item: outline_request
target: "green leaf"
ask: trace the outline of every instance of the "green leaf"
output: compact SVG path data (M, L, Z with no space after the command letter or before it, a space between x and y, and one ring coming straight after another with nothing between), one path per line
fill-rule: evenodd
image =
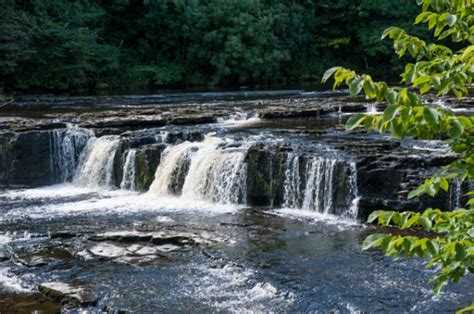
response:
M396 92L392 91L388 89L387 88L384 92L384 96L388 103L392 105L396 103L396 100L397 96Z
M425 107L424 110L423 114L424 118L428 123L431 126L435 126L438 124L439 120L439 114L436 110L436 109L429 107Z
M461 260L465 257L466 253L466 251L463 245L459 243L456 243L455 246L455 256L456 260L460 261Z
M357 127L364 121L366 116L363 114L358 114L349 118L346 124L346 128L349 130L352 130Z
M447 178L441 178L441 180L439 184L439 185L443 190L447 192L449 188L449 184L448 180L445 179Z
M423 84L431 81L431 77L427 75L422 75L424 76L418 76L415 80L414 78L413 85L416 86L421 85Z
M446 280L437 280L433 286L434 293L437 295L439 294L442 288L448 284L448 281Z
M427 92L431 89L431 85L429 84L425 84L423 85L422 85L420 89L420 93L423 94Z
M462 134L464 130L463 126L462 125L458 119L452 119L450 122L449 126L449 130L448 132L450 137L454 139L459 138Z
M408 199L411 199L420 195L423 193L424 193L424 189L422 187L418 187L418 188L414 190L409 192L408 197Z
M415 223L419 220L419 214L416 214L414 215L404 222L404 223L401 227L401 229L405 229L409 228Z
M430 231L432 227L432 223L430 219L422 216L422 217L419 218L419 222L422 227L427 231Z
M387 122L392 121L395 117L400 109L400 106L394 105L390 105L384 110L383 117L384 121Z
M364 81L361 77L357 77L353 79L349 85L349 90L351 95L354 96L358 95L362 89L363 87Z
M376 233L368 236L363 242L362 246L362 250L367 250L371 248L374 248L378 246L382 243L383 239L388 235L377 233Z
M333 67L329 69L324 73L322 80L323 84L324 83L338 70L342 68L340 67Z
M431 240L428 240L426 243L427 248L429 252L430 252L432 256L434 256L438 255L439 251L439 247L437 243Z
M375 98L377 96L375 87L374 83L370 80L365 80L363 85L364 91L368 98L371 99Z
M457 17L454 15L450 14L447 16L446 17L446 21L451 28L456 22L457 20Z
M382 211L378 210L380 211L375 211L370 214L367 221L369 222L367 223L371 223L375 221L379 216L380 215L384 213L384 211Z

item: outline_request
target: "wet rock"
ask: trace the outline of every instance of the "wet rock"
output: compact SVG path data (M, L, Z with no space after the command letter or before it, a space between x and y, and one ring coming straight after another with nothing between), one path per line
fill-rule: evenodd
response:
M116 129L122 129L127 130L141 128L160 127L166 125L167 123L166 119L159 117L155 117L151 118L147 116L146 117L140 116L135 117L131 117L123 118L122 119L115 117L110 119L98 120L82 123L80 127L88 128L101 129L105 129L109 128Z
M68 126L64 123L58 122L49 122L45 121L40 123L23 126L15 126L11 129L15 131L16 132L21 132L36 131L45 130L60 129L65 128Z
M165 248L168 245L181 247L183 246L204 244L222 242L230 242L228 238L210 231L200 230L195 232L183 231L168 229L167 230L146 232L136 231L115 231L96 234L88 238L92 241L101 242L116 242L124 244L139 244L142 246L153 244L157 246ZM132 246L128 248L135 248Z
M54 183L55 180L53 171L51 167L50 157L51 137L49 132L45 131L31 131L33 132L18 133L14 134L10 133L0 133L0 167L0 185L15 185L36 186L50 184Z
M112 259L124 256L125 256L130 253L123 247L109 243L103 243L96 245L89 250L89 251L93 256L100 258Z
M96 306L98 299L98 297L91 289L82 287L74 287L66 283L58 282L46 282L48 283L43 283L38 286L38 290L46 297L59 303L68 305L70 306L79 307Z
M155 172L161 160L161 155L167 145L161 144L155 144L153 145L149 145L138 150L137 149L136 162L136 186L139 191L144 191L148 190L154 179Z
M169 122L170 124L181 125L185 125L204 124L213 123L217 122L217 117L211 114L196 114L192 115L174 115L169 118Z
M246 203L250 205L263 206L277 206L282 203L284 186L284 177L285 165L287 154L279 148L266 147L262 145L255 145L249 149L246 157L247 169L247 199Z
M0 292L0 312L3 313L48 313L61 313L61 305L47 298L39 293L19 293L4 291Z
M50 237L53 239L59 238L62 239L69 239L78 236L78 235L76 232L67 230L63 230L59 231L54 231L50 233Z
M118 309L113 308L109 306L106 306L102 308L102 313L109 314L127 314L130 313L126 310Z
M23 265L29 267L40 267L48 265L50 259L43 256L36 255L32 255L34 256L15 256L15 260L22 264Z
M336 112L365 112L366 110L365 102L363 98L331 97L327 98L305 99L294 99L294 101L282 101L270 104L265 108L260 110L258 114L261 119L271 120L274 119L287 119L302 118L317 117Z
M10 255L7 251L1 250L0 251L0 262L2 262L6 261L10 259Z
M112 241L128 243L141 242L147 242L152 240L152 233L147 233L135 231L118 231L116 232L109 232L97 234L90 237L89 239L93 241Z

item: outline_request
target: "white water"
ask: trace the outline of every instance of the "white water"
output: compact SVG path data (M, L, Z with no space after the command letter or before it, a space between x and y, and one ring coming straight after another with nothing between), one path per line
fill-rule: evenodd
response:
M23 190L11 190L6 193L0 192L0 197L7 197L11 199L20 199L29 200L28 204L5 212L0 217L0 222L25 221L25 219L53 219L61 217L72 217L85 215L90 216L115 215L127 215L147 212L163 214L168 213L191 212L195 214L211 215L215 214L232 213L242 207L231 204L215 204L207 202L171 197L160 197L159 201L152 195L123 190L112 190L80 188L71 184L62 184L43 188ZM8 238L0 240L8 243L12 239Z
M242 199L246 199L245 195L246 189L246 166L244 162L245 158L245 151L239 150L219 150L213 145L203 148L194 154L190 166L183 188L182 196L187 199L198 199L221 203L238 203Z
M81 153L86 146L88 141L93 135L93 131L72 126L67 127L69 128L51 130L50 133L51 138L50 143L50 166L55 178L58 182L62 182L71 181L78 166Z
M162 159L156 171L154 180L149 189L149 193L150 193L156 196L170 196L172 187L176 184L176 181L179 177L181 171L185 171L182 168L186 161L188 161L195 150L199 149L202 143L197 143L185 142L178 145L167 147L163 153Z
M248 139L241 145L231 139L219 138L210 134L201 142L186 142L176 145L170 145L163 153L161 162L156 170L155 177L148 194L157 197L179 197L184 201L200 201L223 204L245 204L247 189L247 176L246 153L253 141ZM348 200L346 210L335 209L334 198L341 180L347 180L346 176L337 179L334 173L336 166L342 162L336 159L313 156L301 156L291 152L287 159L284 182L283 208L289 208L314 211L325 214L334 214L338 212L345 217L355 219L358 211L357 180L355 164L348 164L350 171L350 195L345 196ZM73 182L76 186L87 188L110 187L114 186L114 160L119 144L119 136L104 136L96 139L90 131L72 127L65 130L52 130L51 163L52 167L57 167L61 182L65 182L75 174ZM129 149L126 153L123 165L123 176L119 186L123 190L136 190L136 174L137 170L136 157L137 149ZM165 141L167 132L160 132L157 141Z
M156 170L155 179L150 188L150 193L156 196L165 196L178 195L187 200L197 200L228 204L236 204L245 198L246 184L246 167L245 162L246 148L224 148L225 144L231 144L232 140L221 139L208 135L203 142L195 143L185 142L175 146L170 146L165 150L163 160Z
M323 213L331 213L333 197L333 174L336 163L336 159L329 159L318 157L312 157L307 161L305 165L300 165L301 157L294 154L289 154L285 174L284 207L293 208L298 208L308 210L312 210ZM301 174L305 174L304 178L301 177ZM302 171L302 166L305 169Z
M357 171L356 165L353 161L350 164L350 178L351 196L352 198L351 205L348 212L345 213L345 216L351 219L356 219L358 215L359 209L359 205L360 197L358 192Z
M136 190L136 149L130 149L127 153L127 154L123 168L123 177L120 186L121 189L125 189Z
M83 161L82 165L75 177L74 182L80 185L89 187L110 186L112 185L113 175L113 167L115 155L119 144L119 136L104 136L99 138L91 138L88 143L82 157Z
M457 179L453 179L450 186L449 191L450 189L450 208L453 210L461 207L461 197L462 193L461 188L461 184L459 180Z
M333 214L336 210L334 202L337 192L336 185L346 178L336 178L334 173L337 165L343 162L336 159L319 157L318 156L304 157L293 153L289 153L286 165L284 187L284 208L308 210L326 214ZM349 195L345 195L347 202L347 209L343 212L344 216L355 219L357 217L359 200L357 186L357 176L355 163L350 163L346 166L349 168L350 175L349 179L350 191Z
M366 113L369 114L374 115L379 113L377 108L376 103L370 102L372 103L368 103L364 106L366 106Z

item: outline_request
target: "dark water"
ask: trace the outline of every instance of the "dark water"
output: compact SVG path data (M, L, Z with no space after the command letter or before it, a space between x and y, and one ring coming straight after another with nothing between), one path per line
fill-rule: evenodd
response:
M471 302L474 296L474 278L468 275L460 285L451 285L439 296L433 296L427 281L433 272L423 268L422 260L394 261L378 252L360 252L360 242L370 229L362 224L340 218L298 210L279 211L224 205L190 203L175 199L165 200L123 191L92 191L67 185L39 189L3 192L0 197L3 205L0 226L2 248L20 254L43 256L48 262L47 266L27 267L10 260L1 264L2 297L8 303L0 305L6 311L20 300L34 297L37 283L59 281L92 287L100 297L97 308L125 309L135 312L168 311L200 312L229 311L325 311L351 312L359 311L380 312L450 312ZM162 254L149 260L128 263L96 258L82 259L77 254L98 244L90 239L90 235L107 231L164 230L190 230L209 233L217 242L196 247L190 247ZM45 308L48 304L39 299L25 303L24 308ZM73 236L69 238L52 238L51 233L68 230Z

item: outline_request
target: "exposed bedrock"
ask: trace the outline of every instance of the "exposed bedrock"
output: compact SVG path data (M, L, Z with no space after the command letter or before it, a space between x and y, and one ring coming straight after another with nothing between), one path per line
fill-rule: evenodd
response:
M287 118L294 118L317 117L337 112L349 113L360 112L365 112L367 109L367 102L364 98L349 99L346 97L330 97L332 98L314 99L298 100L298 102L277 102L270 104L259 110L259 116L260 118L269 120ZM379 109L383 107L383 105L378 105Z
M279 206L283 203L285 166L288 148L282 147L277 147L270 149L262 144L253 146L248 150L246 159L247 167L247 204L259 206Z
M33 131L22 133L11 133L9 132L0 134L0 186L10 185L31 186L45 185L55 183L54 172L51 166L50 152L51 138L49 131Z
M181 196L222 203L237 202L251 206L284 207L313 210L326 213L341 214L358 203L358 215L362 218L377 209L420 210L430 206L448 209L463 205L462 193L467 187L453 184L449 193L441 193L436 198L424 197L408 201L407 194L440 168L457 157L438 147L417 147L419 143L410 146L375 134L345 133L342 124L347 117L346 112L365 112L369 106L363 98L352 99L334 97L329 98L269 99L254 101L232 101L231 106L218 103L165 106L103 108L97 105L94 111L70 108L64 112L53 106L56 111L38 111L13 112L0 119L0 187L11 186L33 187L65 182L72 182L89 186L147 191L154 181L157 170L171 149L182 145L182 150L173 151L175 159L170 161L170 173L161 173L167 181L165 191L174 196ZM253 118L256 112L263 120L258 127L250 124L233 128L224 123L217 127L210 124L227 117L231 121ZM327 125L319 125L320 119L298 119L302 117L321 117L332 122ZM128 106L136 100L132 98L118 98ZM91 98L79 98L71 101L90 102ZM207 142L206 136L215 131L212 141ZM146 97L137 101L142 105L148 101ZM70 100L63 98L56 101L63 104ZM186 178L190 172L197 178ZM266 120L274 120L264 128ZM384 105L377 105L375 109L381 110ZM110 100L103 98L104 105ZM155 102L160 98L152 97Z
M316 152L301 150L297 152L288 144L274 144L262 143L252 144L245 153L246 176L242 203L252 206L293 207L341 214L348 208L355 197L359 198L359 217L365 218L371 211L381 209L410 210L421 210L428 207L453 208L462 204L462 192L465 187L452 186L450 193L440 193L436 198L424 197L412 200L407 200L407 194L438 169L454 160L454 155L428 150L415 151L403 147L397 141L368 139L361 137L331 137L318 132L315 136L324 144L349 156L349 160L321 158ZM101 144L90 131L78 128L59 129L21 132L0 132L0 186L38 186L70 181L74 181L86 147L92 152L91 145ZM112 188L122 188L146 192L155 179L155 172L163 157L163 153L167 147L188 141L202 141L204 137L200 131L159 133L145 132L127 132L109 140L117 142L107 158L113 158L110 178L104 181ZM180 195L192 160L184 158L174 170L169 188L172 194ZM104 176L108 170L95 174Z

